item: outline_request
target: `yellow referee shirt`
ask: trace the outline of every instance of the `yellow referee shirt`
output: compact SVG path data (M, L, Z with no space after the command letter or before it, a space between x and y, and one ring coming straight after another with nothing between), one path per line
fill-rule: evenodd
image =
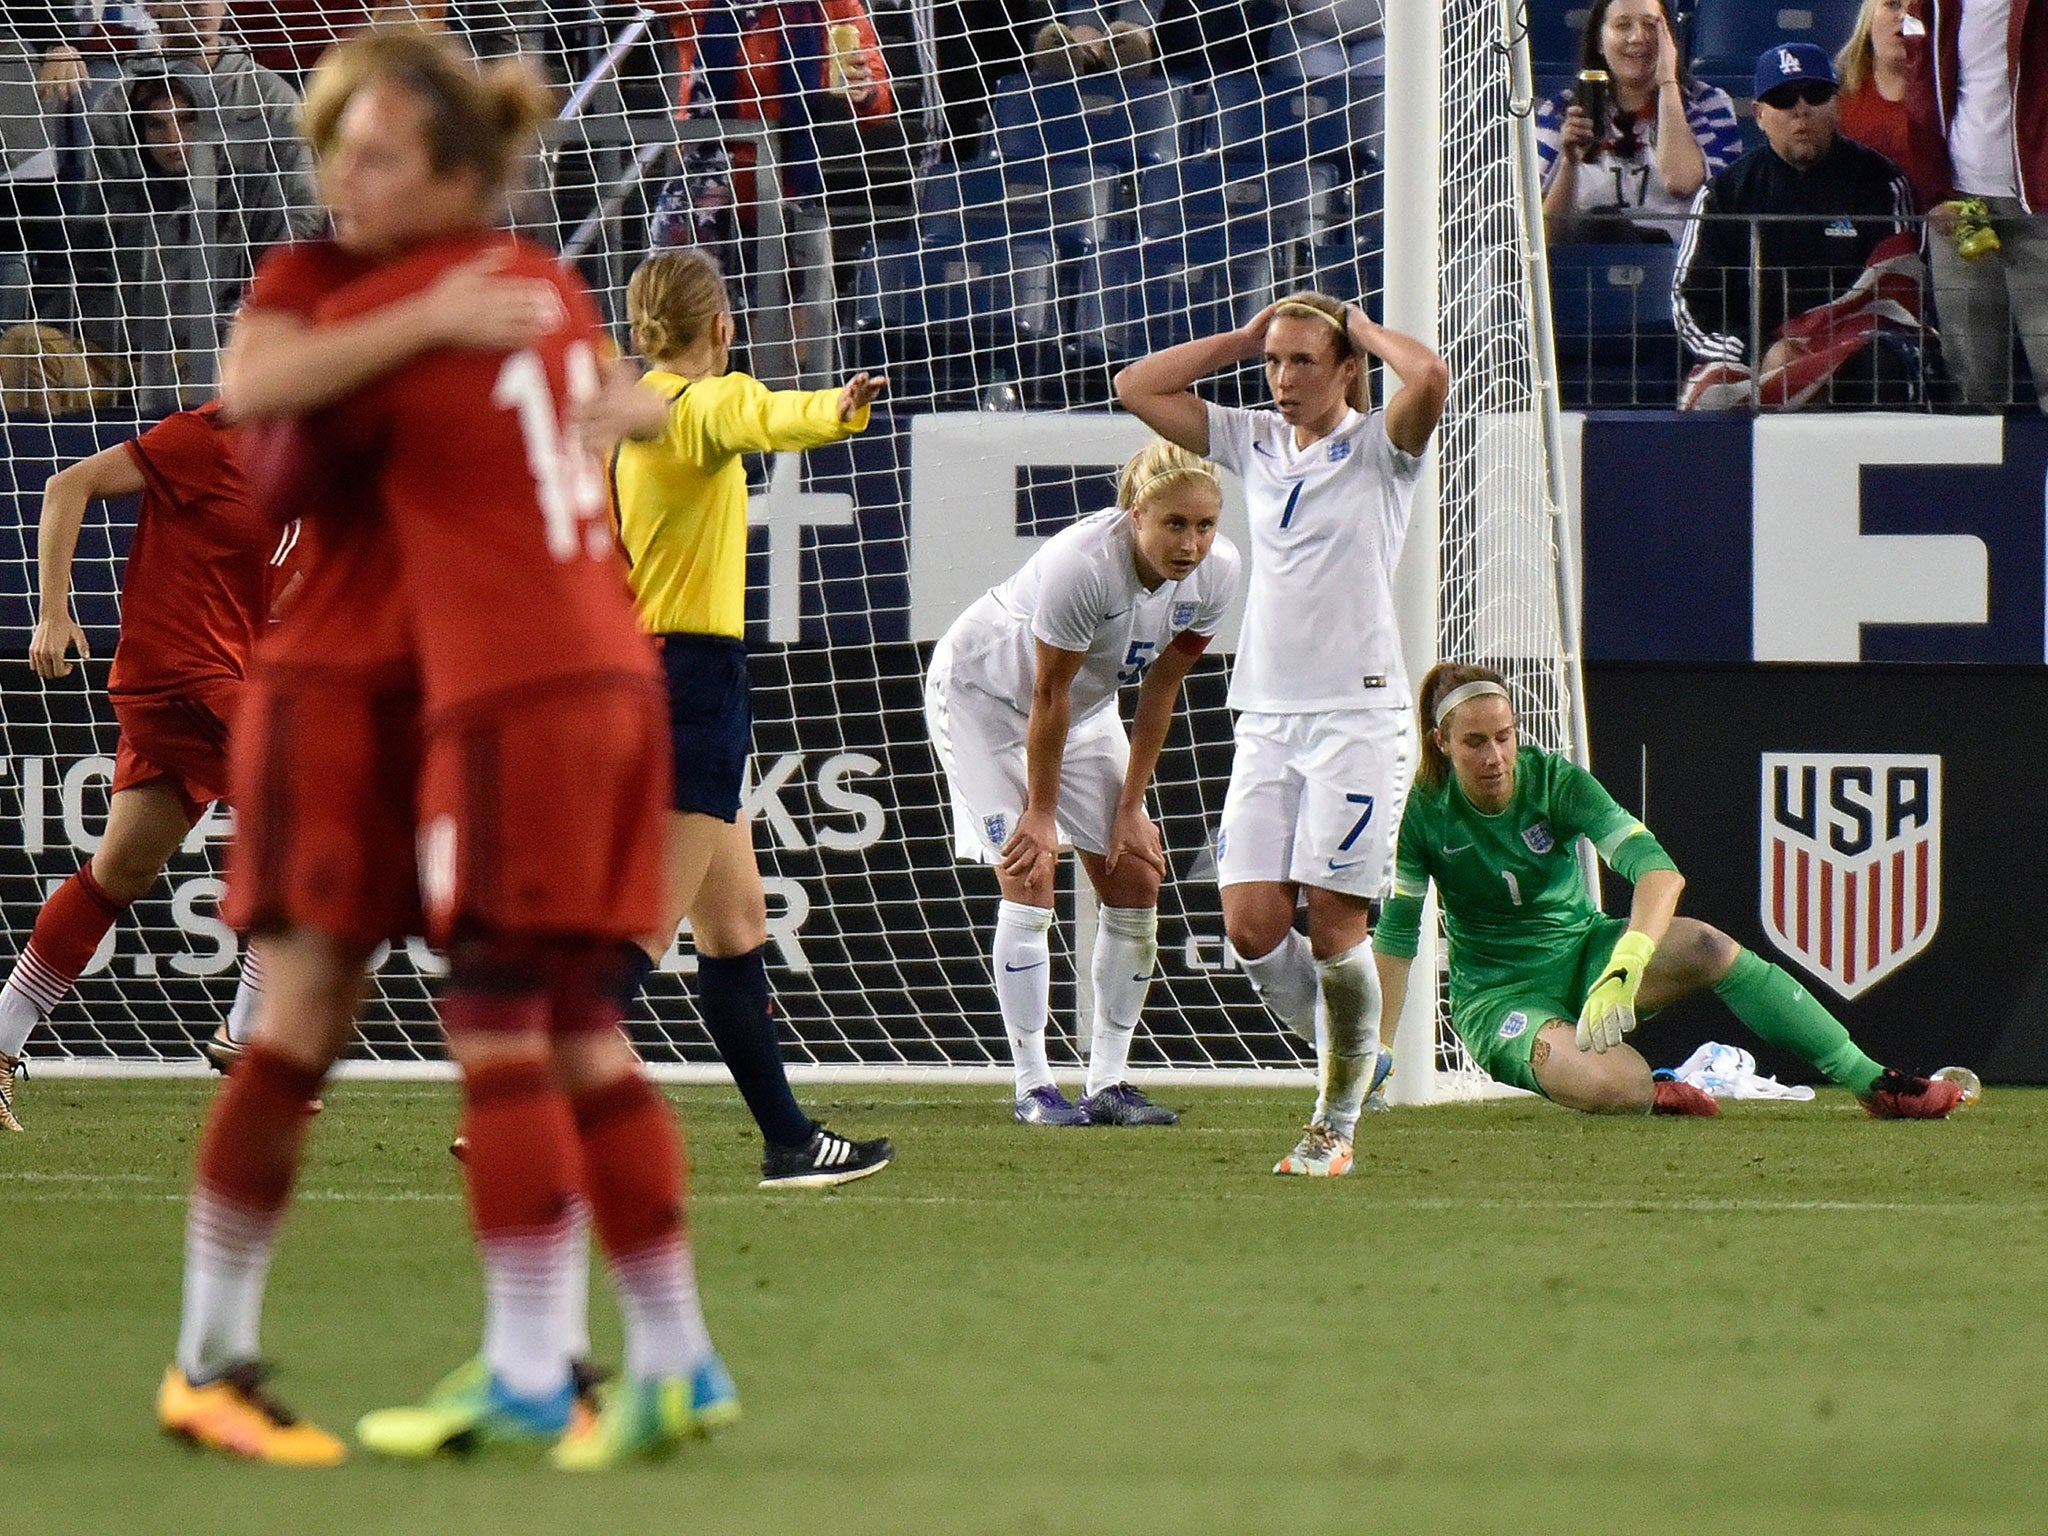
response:
M748 495L744 453L797 451L844 439L867 428L871 411L863 406L849 423L838 420L839 390L772 391L746 374L733 373L694 381L656 369L646 374L640 385L671 400L666 426L659 438L622 442L613 455L610 480L613 509L643 627L651 633L691 633L744 638Z

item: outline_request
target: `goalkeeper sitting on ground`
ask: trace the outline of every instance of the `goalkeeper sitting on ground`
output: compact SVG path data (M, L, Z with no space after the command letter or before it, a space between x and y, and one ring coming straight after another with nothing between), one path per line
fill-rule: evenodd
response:
M1449 941L1449 989L1453 1027L1479 1066L1494 1078L1581 1111L1715 1115L1715 1100L1682 1082L1654 1082L1648 1061L1623 1040L1637 1021L1708 985L1758 1037L1789 1050L1853 1093L1879 1119L1944 1118L1963 1098L1957 1083L1886 1070L1859 1050L1843 1026L1789 974L1705 923L1674 915L1685 881L1654 837L1587 772L1563 758L1518 743L1516 718L1504 679L1485 667L1445 662L1431 669L1418 692L1423 756L1399 832L1395 888L1374 939L1388 1019L1399 1018L1429 880L1436 881ZM1628 920L1604 917L1588 896L1571 845L1582 834L1635 889Z

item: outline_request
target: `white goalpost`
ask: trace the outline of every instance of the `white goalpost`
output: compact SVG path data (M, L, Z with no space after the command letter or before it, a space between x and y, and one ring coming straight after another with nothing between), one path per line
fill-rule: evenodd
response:
M1115 469L1147 436L1110 402L1109 377L1132 356L1244 320L1281 292L1320 286L1435 344L1451 364L1453 391L1400 573L1401 633L1415 677L1438 655L1487 660L1510 675L1529 740L1584 755L1573 583L1556 473L1556 402L1537 216L1523 0L1387 0L1384 25L1300 22L1255 35L1208 6L1175 30L1135 3L1100 8L1142 31L963 33L951 6L871 0L872 30L788 21L746 46L766 67L728 68L742 12L713 0L680 50L672 8L456 0L408 7L480 55L524 52L558 85L563 108L509 213L516 228L573 259L616 323L629 271L651 247L694 242L718 255L733 282L744 366L777 383L824 384L862 366L890 374L888 407L854 443L753 465L749 622L757 727L746 801L769 892L770 970L789 1059L800 1075L1006 1074L1007 1054L984 953L998 893L987 869L954 863L944 785L925 738L920 684L933 642L963 608L1072 518L1110 503ZM93 852L104 819L116 731L105 693L133 504L90 512L71 584L95 657L66 680L43 682L25 664L37 590L36 523L44 477L208 395L210 353L259 246L315 220L289 115L248 111L249 79L291 93L325 38L279 32L272 7L235 4L212 50L33 0L0 24L0 171L24 215L0 257L0 485L12 498L0 669L0 963L13 963L45 895ZM1161 960L1132 1067L1211 1083L1301 1081L1313 1053L1263 1012L1225 943L1211 847L1230 759L1226 644L1192 673L1154 796L1172 868L1161 903ZM238 972L239 944L214 914L229 818L216 807L27 1048L38 1070L184 1070L225 1010ZM414 1075L440 1070L430 1005L437 958L413 942L380 963L356 1070ZM720 1073L692 1001L693 950L682 933L628 1022L638 1045L668 1075ZM1420 983L1398 1036L1394 1098L1412 1104L1471 1094L1478 1079ZM1064 1074L1086 1046L1088 891L1066 861L1055 950L1053 1060ZM136 116L168 74L187 144L180 166L152 157ZM1252 369L1206 382L1217 398L1256 403L1262 386ZM70 48L80 77L70 94L50 88L49 63ZM1243 527L1234 487L1224 527Z

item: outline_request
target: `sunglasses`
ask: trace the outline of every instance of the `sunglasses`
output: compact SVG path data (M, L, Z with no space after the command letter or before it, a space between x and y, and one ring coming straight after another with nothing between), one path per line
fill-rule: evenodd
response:
M1823 105L1835 96L1837 87L1824 81L1808 81L1774 88L1757 99L1776 110L1790 110L1797 101L1816 107Z

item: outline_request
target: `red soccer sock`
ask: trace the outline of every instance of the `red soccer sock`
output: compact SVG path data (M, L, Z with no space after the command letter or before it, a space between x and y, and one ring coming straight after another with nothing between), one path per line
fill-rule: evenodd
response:
M650 1080L638 1071L576 1097L574 1104L576 1125L582 1141L588 1201L620 1298L625 1327L626 1375L643 1380L688 1374L711 1352L697 1294L693 1261L682 1230L687 1168L682 1138L671 1109Z
M463 1166L471 1215L485 1271L487 1299L483 1358L507 1390L522 1398L545 1398L564 1391L568 1382L571 1340L566 1321L568 1298L582 1254L574 1217L580 1174L576 1130L566 1101L545 1059L527 1058L507 1061L464 1073L462 1133L468 1144ZM545 1020L543 999L463 996L444 1000L443 1021L455 1030L496 1015L501 1029L516 1016Z
M215 1100L199 1146L196 1185L188 1215L183 1313L177 1359L189 1380L202 1381L256 1358L263 1292L272 1247L297 1173L310 1120L308 1109L324 1075L257 1044L247 1049Z
M46 1017L70 991L111 927L130 904L111 897L93 876L89 864L82 866L51 894L40 909L30 937L0 997L0 1054L19 1055L22 1043L39 1018Z

